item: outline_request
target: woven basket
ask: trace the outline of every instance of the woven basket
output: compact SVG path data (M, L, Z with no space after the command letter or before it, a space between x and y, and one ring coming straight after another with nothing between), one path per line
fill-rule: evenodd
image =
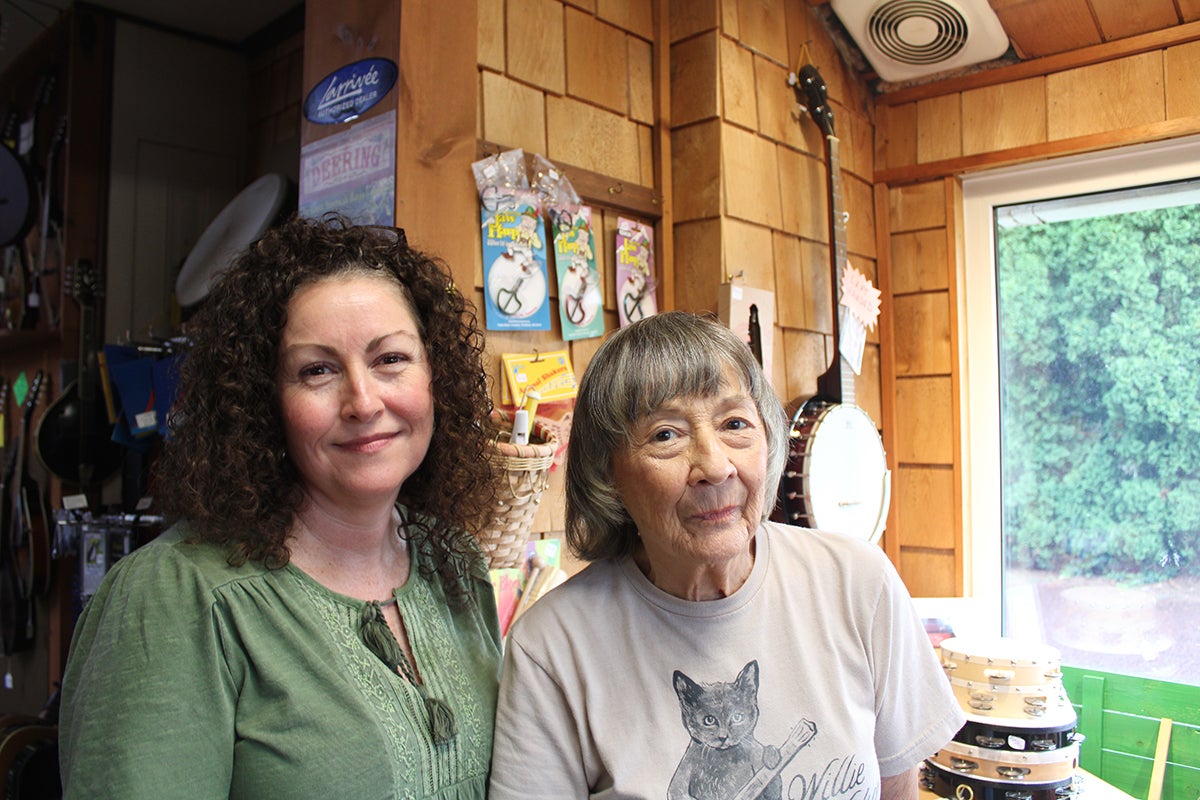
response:
M511 421L507 414L496 410L491 417L502 433L494 445L492 455L498 479L495 505L489 519L477 534L481 548L492 569L520 566L523 562L534 519L543 494L549 483L549 473L557 447L557 438L553 431L535 419L528 446L511 444Z

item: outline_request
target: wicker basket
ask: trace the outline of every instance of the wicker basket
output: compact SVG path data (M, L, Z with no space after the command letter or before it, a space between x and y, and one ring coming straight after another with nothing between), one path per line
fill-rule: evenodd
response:
M511 421L506 413L493 411L493 420L501 432L492 453L498 479L495 506L489 519L480 530L477 538L491 568L518 567L523 562L534 519L543 494L549 482L549 473L557 447L557 438L553 431L535 419L528 446L511 444Z

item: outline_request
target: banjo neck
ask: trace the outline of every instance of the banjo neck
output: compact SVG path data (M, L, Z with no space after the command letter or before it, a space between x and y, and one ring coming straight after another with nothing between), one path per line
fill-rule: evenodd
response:
M817 380L817 398L833 404L854 405L854 373L844 361L839 345L842 324L840 299L842 287L842 272L847 260L846 229L846 216L842 207L842 181L840 165L839 140L835 132L833 114L825 83L815 66L807 64L796 74L789 75L789 82L792 86L798 103L806 107L814 122L824 135L827 145L829 202L830 206L831 284L833 291L833 329L834 357L830 366Z
M855 377L838 348L839 338L842 324L840 299L842 292L842 273L848 257L846 241L846 215L843 210L839 139L830 132L826 137L828 158L828 176L830 207L831 272L831 284L833 288L833 336L835 356L828 370L818 378L818 395L831 402L851 405L855 404Z

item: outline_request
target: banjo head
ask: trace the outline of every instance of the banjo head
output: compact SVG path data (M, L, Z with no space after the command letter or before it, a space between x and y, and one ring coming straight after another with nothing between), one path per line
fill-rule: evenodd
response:
M812 400L803 405L792 420L790 455L779 492L786 523L835 532L874 542L881 536L890 500L890 475L880 437L870 416L857 406Z

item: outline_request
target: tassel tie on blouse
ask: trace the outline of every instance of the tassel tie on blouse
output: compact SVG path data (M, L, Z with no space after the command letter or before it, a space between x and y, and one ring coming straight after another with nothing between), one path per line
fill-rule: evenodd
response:
M425 686L418 681L413 668L382 615L382 607L396 603L395 597L383 602L374 601L366 602L361 615L360 637L367 648L379 658L389 669L402 675L421 695L428 713L431 736L434 744L443 744L452 740L456 734L456 720L452 710L443 700L428 696Z

